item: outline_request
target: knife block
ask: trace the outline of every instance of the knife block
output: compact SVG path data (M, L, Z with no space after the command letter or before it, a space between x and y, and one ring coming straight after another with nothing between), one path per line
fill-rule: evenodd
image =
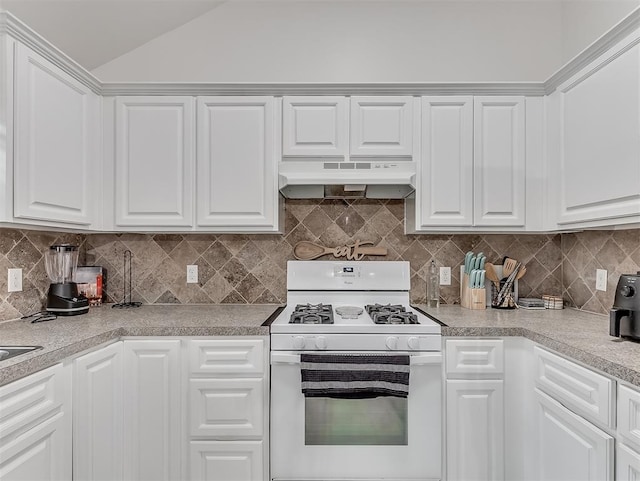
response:
M473 310L486 309L486 290L483 288L477 288L473 289L469 287L469 274L463 273L461 281L460 294L460 302L462 307Z

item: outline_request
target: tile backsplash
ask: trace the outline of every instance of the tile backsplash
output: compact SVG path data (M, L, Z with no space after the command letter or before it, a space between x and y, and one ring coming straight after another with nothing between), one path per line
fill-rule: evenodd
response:
M424 302L426 291L426 269L432 258L440 266L452 266L452 286L441 286L441 302L452 304L459 302L459 266L468 250L483 251L491 262L500 262L504 254L522 261L527 265L527 274L520 282L520 296L539 296L545 293L563 295L570 304L586 310L605 313L612 303L612 293L620 271L634 271L640 263L639 230L619 231L597 231L574 234L525 235L507 234L404 235L403 201L357 200L329 200L319 201L287 200L285 207L285 232L277 235L146 234L68 234L8 229L0 229L0 273L11 267L23 267L24 291L7 294L6 274L0 275L0 320L14 318L43 308L48 282L42 257L49 245L58 242L69 242L81 246L80 263L105 266L108 275L106 289L108 302L119 302L123 296L123 255L126 250L133 252L133 299L147 303L283 303L286 296L286 261L293 258L293 248L300 240L310 240L330 247L351 243L356 239L387 247L388 255L371 259L408 260L411 266L411 298L414 303ZM593 293L596 266L609 269L608 293ZM198 264L199 284L186 284L186 268L188 264Z

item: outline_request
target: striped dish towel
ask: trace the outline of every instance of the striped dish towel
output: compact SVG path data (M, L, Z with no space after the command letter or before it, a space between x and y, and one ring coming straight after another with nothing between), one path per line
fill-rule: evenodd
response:
M406 398L408 394L409 384L410 360L408 355L345 354L301 354L301 369L302 393L307 397L324 397L354 399L361 399L382 396L390 396Z

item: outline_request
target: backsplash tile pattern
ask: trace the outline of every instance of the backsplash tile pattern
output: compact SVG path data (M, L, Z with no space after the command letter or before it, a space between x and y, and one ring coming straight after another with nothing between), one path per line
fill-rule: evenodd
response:
M640 229L604 231L587 231L562 235L563 269L563 296L568 304L583 310L603 314L607 313L613 304L617 283L621 274L632 274L640 271ZM608 270L607 291L595 291L596 269L604 269Z
M483 251L491 262L499 262L504 254L522 261L527 265L527 274L520 282L520 296L539 296L545 293L563 295L569 304L585 310L604 313L610 308L619 273L635 272L640 264L640 230L612 231L594 231L571 234L528 235L508 234L404 235L402 201L358 200L330 200L320 201L288 200L285 207L285 233L280 235L146 234L96 234L82 235L8 229L0 230L0 320L11 319L42 308L49 282L44 267L43 254L50 245L57 242L69 242L80 246L80 263L101 265L107 268L108 276L106 291L109 302L119 302L123 296L123 254L128 249L133 253L133 299L148 303L283 303L286 296L286 261L293 258L293 248L299 240L308 240L331 247L351 243L356 239L388 248L387 260L408 260L411 265L411 302L420 303L425 299L427 268L432 258L440 266L452 266L452 286L441 286L442 303L459 303L459 267L467 250ZM6 268L19 267L24 269L24 290L19 293L6 293ZM608 292L594 293L596 266L609 270ZM186 284L186 264L197 264L199 268L199 284Z
M561 293L561 257L559 235L404 235L404 209L402 201L358 200L326 200L322 201L288 200L285 207L285 231L283 235L264 235L96 234L86 236L87 262L107 267L109 278L107 289L108 301L115 302L122 300L123 254L128 248L133 254L134 299L147 303L283 303L286 297L286 261L294 258L292 250L298 241L307 240L331 247L360 241L388 247L388 256L370 259L407 260L411 265L412 302L420 303L425 301L427 267L433 257L438 266L453 266L453 285L441 287L442 302L459 303L459 266L467 250L484 251L489 260L498 261L505 253L527 263L529 272L522 282L520 290L523 295L540 295L544 292ZM186 284L186 264L198 264L199 284ZM322 259L333 259L330 255Z
M12 319L41 310L44 304L49 283L44 262L44 254L52 244L67 243L79 246L79 265L85 264L84 235L10 229L0 229L0 320ZM7 293L7 272L8 268L21 268L23 272L23 290L19 292Z

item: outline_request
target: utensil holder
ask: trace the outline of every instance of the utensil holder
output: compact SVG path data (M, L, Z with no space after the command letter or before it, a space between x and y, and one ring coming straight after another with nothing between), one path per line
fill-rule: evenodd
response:
M465 308L475 310L482 309L486 309L486 290L483 288L469 288L469 275L465 273L462 277L460 293L461 306Z
M510 290L504 298L500 304L498 304L498 295L506 283L506 279L502 279L500 282L500 288L497 288L495 284L491 282L491 307L497 309L516 309L517 306L514 295L514 286L512 285Z

